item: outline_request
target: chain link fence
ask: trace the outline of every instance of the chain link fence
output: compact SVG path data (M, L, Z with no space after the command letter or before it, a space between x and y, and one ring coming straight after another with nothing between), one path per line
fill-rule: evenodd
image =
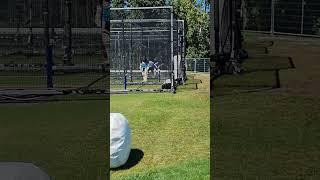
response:
M295 0L291 1L279 0L244 0L242 6L243 14L244 18L243 20L244 30L253 31L264 32L272 34L283 34L305 36L320 37L320 2L317 0Z

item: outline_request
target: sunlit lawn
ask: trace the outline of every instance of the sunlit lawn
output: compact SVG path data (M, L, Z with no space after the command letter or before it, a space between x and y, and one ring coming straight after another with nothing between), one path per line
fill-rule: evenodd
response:
M186 179L209 179L209 144L210 140L209 133L209 74L199 74L194 77L203 81L198 90L195 89L195 85L191 84L180 88L176 94L165 93L155 94L140 94L118 95L111 96L111 112L122 112L128 119L132 129L133 147L135 150L131 156L133 160L129 160L132 166L116 170L112 170L112 179L181 179L182 176Z

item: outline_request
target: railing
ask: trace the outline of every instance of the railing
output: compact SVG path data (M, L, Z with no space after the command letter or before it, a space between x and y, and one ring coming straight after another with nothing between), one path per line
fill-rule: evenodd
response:
M197 72L210 72L210 58L186 58L187 66L187 71L191 71L196 73Z
M293 1L277 0L244 0L243 3L243 9L244 20L243 24L244 26L244 30L249 31L260 32L272 34L287 35L301 36L316 37L320 37L320 2L315 0L297 0Z

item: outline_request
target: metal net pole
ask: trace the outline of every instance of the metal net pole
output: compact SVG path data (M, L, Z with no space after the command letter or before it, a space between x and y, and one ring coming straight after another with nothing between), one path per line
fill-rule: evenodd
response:
M50 27L49 20L49 0L46 0L44 5L44 9L43 13L44 17L44 26L45 24L44 31L45 40L46 50L46 54L47 64L46 68L47 72L47 88L53 88L53 84L52 73L53 75L52 66L53 62L52 61L52 48L50 44L49 25Z
M304 18L305 4L306 4L305 0L301 0L301 4L302 2L301 7L301 34L305 33L304 32Z
M69 65L72 63L72 31L71 27L72 15L72 4L71 0L66 0L65 2L66 8L65 25L65 51L64 60L64 64Z
M275 31L274 25L275 15L275 0L271 0L271 34L273 35Z
M133 82L133 41L132 37L133 39L132 32L132 23L130 23L130 82Z
M170 27L171 39L171 91L174 92L174 41L173 26L174 26L173 21L173 9L171 6L171 19L170 21L171 25L170 23L171 29Z

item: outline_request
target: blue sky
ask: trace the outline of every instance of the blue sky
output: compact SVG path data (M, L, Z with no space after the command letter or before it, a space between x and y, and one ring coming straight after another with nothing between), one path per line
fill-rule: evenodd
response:
M203 9L205 5L204 6L204 1L202 0L197 0L197 5L200 5L202 2ZM208 13L210 9L209 5L207 8L206 6L206 10ZM206 0L206 1L208 5L209 0Z
M201 5L199 4L203 3L202 5L204 9L204 1L205 0L195 0L197 1L197 5ZM209 6L206 8L206 12L209 12L210 11L210 7ZM207 4L210 0L206 0ZM111 0L111 2L112 2L112 1Z

